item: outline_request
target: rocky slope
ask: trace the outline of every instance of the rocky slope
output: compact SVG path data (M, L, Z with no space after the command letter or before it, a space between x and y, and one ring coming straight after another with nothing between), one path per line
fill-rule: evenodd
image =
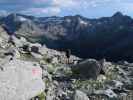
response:
M43 44L46 44L48 47L60 50L61 49L70 48L72 51L72 53L80 57L85 58L98 58L96 59L107 58L108 60L117 61L125 59L123 60L133 61L132 57L133 55L132 50L133 50L132 46L133 42L132 40L133 26L132 28L133 23L133 19L131 17L121 14L123 13L118 12L113 15L113 16L109 17L105 17L97 19L89 19L79 15L74 16L56 17L57 16L49 17L45 17L37 18L32 16L28 16L19 14L13 14L9 15L6 17L0 18L0 20L1 24L5 24L6 26L10 31L10 33L14 33L15 32L17 36L21 36L25 37L29 40L35 42L36 41Z
M120 100L124 98L128 98L132 100L133 82L133 64L126 62L112 63L105 60L105 59L98 61L94 59L82 59L75 56L71 55L70 60L70 64L66 64L66 58L65 53L50 49L45 46L38 43L32 43L23 37L16 37L15 35L11 35L7 34L5 30L1 26L0 29L0 66L0 100L98 100L103 100L102 98L109 100L115 99Z

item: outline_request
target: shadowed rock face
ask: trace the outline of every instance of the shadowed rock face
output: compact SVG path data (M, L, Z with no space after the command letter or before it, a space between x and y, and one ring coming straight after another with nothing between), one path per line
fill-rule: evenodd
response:
M87 59L89 60L86 60L76 65L72 66L73 74L75 74L81 77L81 78L96 79L98 75L99 75L102 69L102 68L101 64L97 61L92 59Z

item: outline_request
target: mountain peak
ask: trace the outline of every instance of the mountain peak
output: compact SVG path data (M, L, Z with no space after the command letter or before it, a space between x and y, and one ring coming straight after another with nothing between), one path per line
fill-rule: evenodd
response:
M117 12L112 16L115 17L123 17L124 16L121 12Z
M18 16L18 13L11 13L7 16Z

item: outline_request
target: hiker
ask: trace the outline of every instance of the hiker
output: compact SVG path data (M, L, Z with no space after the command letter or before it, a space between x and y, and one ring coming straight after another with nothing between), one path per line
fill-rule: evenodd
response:
M66 63L69 64L70 63L70 59L71 51L72 50L68 49L66 51L66 56L67 58Z

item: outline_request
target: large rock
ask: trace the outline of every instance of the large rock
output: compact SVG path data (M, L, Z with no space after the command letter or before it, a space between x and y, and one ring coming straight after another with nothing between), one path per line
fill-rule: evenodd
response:
M39 53L40 48L42 47L41 44L37 43L33 43L35 44L30 44L29 47L31 48L29 48L31 52L38 53Z
M31 99L31 98L36 96L42 92L45 88L45 85L42 80L42 70L37 63L21 61L19 60L11 60L13 61L9 61L2 66L3 68L3 70L0 70L0 100L27 100Z
M83 78L87 78L96 79L97 77L100 73L102 69L102 68L101 64L97 61L93 59L90 59L86 60L76 65L72 66L73 75L74 74L78 75Z
M88 96L84 93L82 91L76 90L74 96L74 100L89 100Z
M99 90L95 91L94 95L95 94L100 95L105 95L109 97L110 98L117 98L117 94L112 91L111 89L106 89L108 90Z
M16 47L24 47L22 46L28 44L28 41L23 37L17 38L17 37L13 35L11 38Z
M114 64L105 60L107 59L103 59L98 62L102 65L102 72L106 74L108 73L110 69L113 65Z
M5 48L9 46L8 42L9 38L9 36L5 30L0 26L0 46L1 48Z

